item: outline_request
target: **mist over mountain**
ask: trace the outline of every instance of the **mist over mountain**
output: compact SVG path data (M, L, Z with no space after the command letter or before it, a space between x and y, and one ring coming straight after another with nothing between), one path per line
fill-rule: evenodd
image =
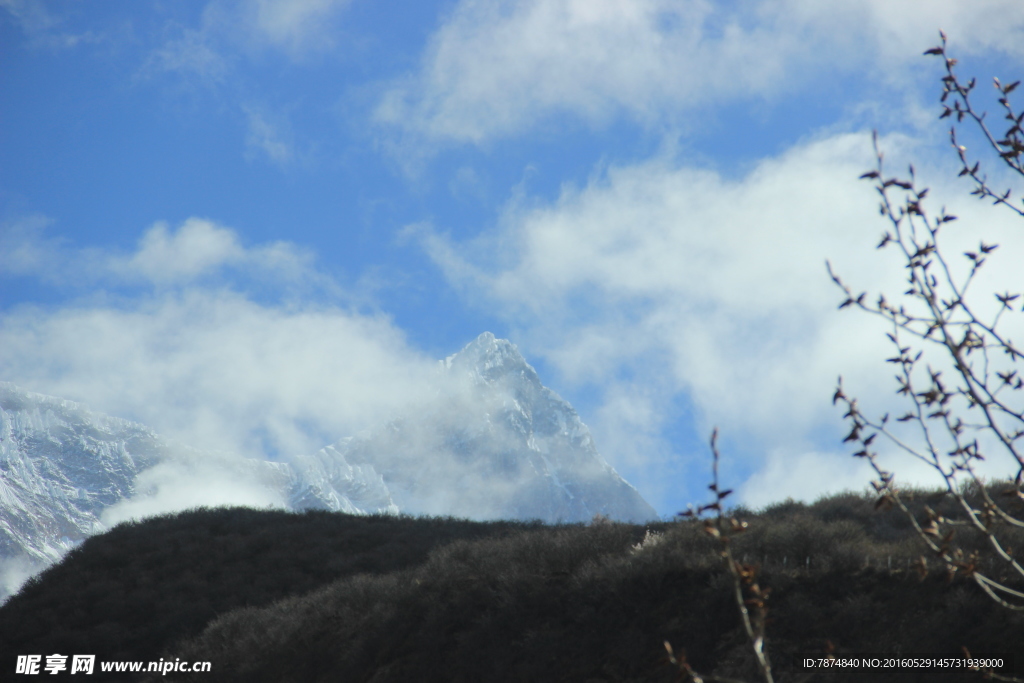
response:
M572 406L544 385L513 344L486 331L462 350L441 362L438 394L430 405L404 415L371 434L343 439L323 451L351 463L368 464L381 473L398 507L405 513L451 515L482 519L540 519L549 523L590 521L596 514L623 521L641 522L659 518L655 510L599 455L589 431Z
M143 425L93 412L74 402L24 391L8 383L0 383L0 598L31 574L57 559L88 536L98 533L125 519L202 505L242 504L258 507L317 508L356 513L397 511L379 477L374 472L310 458L298 459L296 465L196 450L161 437Z
M341 440L311 455L296 455L283 463L231 453L205 451L164 438L144 425L90 411L79 403L26 391L9 383L0 383L0 596L14 589L23 579L55 560L84 539L123 520L203 505L243 505L297 510L322 509L358 514L402 512L484 519L538 519L548 522L588 521L597 514L629 522L657 519L656 511L599 455L589 431L570 404L546 387L514 345L487 332L438 364L435 395L425 404L414 405L381 426Z

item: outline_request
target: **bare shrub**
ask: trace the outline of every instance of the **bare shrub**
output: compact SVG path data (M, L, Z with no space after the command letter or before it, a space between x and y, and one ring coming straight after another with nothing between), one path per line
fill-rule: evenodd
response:
M896 248L902 256L908 288L896 299L879 292L873 304L865 291L856 294L827 263L829 275L846 296L839 308L855 308L886 319L892 330L886 334L896 351L887 361L896 368L897 393L907 398L909 410L892 421L889 414L869 419L839 381L832 403L844 405L851 430L844 441L858 447L853 456L866 459L875 471L876 510L898 509L926 549L912 565L923 582L937 563L951 580L959 576L973 581L991 600L1011 611L1024 611L1024 568L1020 565L1024 530L1024 378L1017 364L1024 352L1005 332L1005 318L1024 312L1021 291L994 292L998 310L989 316L973 284L1000 245L979 240L977 249L965 252L967 275L958 275L949 246L939 238L956 218L942 209L935 215L925 205L929 190L918 186L912 165L904 177L888 175L876 133L873 137L877 166L860 177L873 182L880 197L880 214L890 223L877 248ZM1024 218L1024 206L1012 199L1012 190L992 189L979 161L972 159L958 139L958 127L965 122L975 127L997 160L1017 176L1024 177L1024 112L1016 113L1009 98L1021 81L1005 84L993 79L1007 127L1002 136L994 134L971 100L977 81L962 82L954 70L957 61L948 55L946 35L940 31L941 44L924 53L944 59L941 119L951 118L950 141L963 167L959 174L974 183L972 194ZM732 580L732 590L761 680L771 683L774 678L765 643L767 589L760 587L757 566L736 560L735 536L748 531L747 523L725 513L721 502L731 492L719 490L717 428L712 435L714 501L685 514L693 519L712 512L704 523ZM809 543L826 543L841 570L850 571L865 548L855 523L825 530L826 521L859 518L864 500L852 495L846 501L831 500L814 517L794 515L793 503L783 503L763 513L790 516L786 525L775 525L770 533L745 533L758 552L774 546L810 553ZM882 466L875 441L880 436L892 446L933 469L941 486L938 494L898 487L894 473ZM1006 462L1007 480L986 482L977 470L984 459ZM691 681L733 680L700 675L665 642L672 663ZM887 530L898 556L910 551L898 523ZM991 680L1022 681L993 671L975 669ZM836 552L843 545L851 552Z
M963 253L969 265L966 276L959 277L941 238L946 227L957 218L942 210L933 217L924 202L929 189L917 187L912 165L906 177L889 176L875 136L876 168L861 177L873 181L881 199L880 211L890 224L877 248L896 248L904 259L908 288L895 302L880 293L874 303L867 302L867 292L856 294L828 266L831 277L847 296L839 308L855 307L889 321L895 354L886 361L896 366L897 393L908 398L909 410L891 422L888 413L877 419L868 418L839 382L832 402L844 404L851 431L845 440L860 447L854 456L867 459L878 475L873 485L879 494L877 506L894 506L904 512L930 553L950 574L970 578L990 597L1009 610L1024 610L1024 593L980 568L983 552L995 558L1017 579L1024 579L1024 569L1006 541L1009 533L1024 528L1024 453L1020 439L1024 434L1024 383L1016 366L1023 352L1000 328L1005 317L1020 312L1020 292L994 292L999 305L995 314L985 319L980 311L985 307L970 286L1000 246L980 239L977 250ZM957 126L966 120L976 126L1003 164L1024 178L1024 139L1021 127L1024 115L1015 113L1008 97L1020 82L1004 86L996 78L994 83L1010 124L1001 140L991 133L983 113L978 113L970 100L977 81L962 83L954 70L957 61L947 55L946 36L942 34L942 44L924 53L941 57L945 64L941 118L955 118L949 137L963 165L960 175L969 177L975 185L973 194L1024 217L1024 210L1011 203L1011 189L999 193L990 187L978 161L972 165L965 146L958 144ZM892 473L882 466L872 444L878 436L932 469L956 506L944 514L927 505L922 519L910 512ZM977 472L981 460L1004 459L1011 479L992 490ZM964 530L972 530L983 537L987 545L971 548L960 542ZM929 571L929 559L922 554L919 567L924 575Z

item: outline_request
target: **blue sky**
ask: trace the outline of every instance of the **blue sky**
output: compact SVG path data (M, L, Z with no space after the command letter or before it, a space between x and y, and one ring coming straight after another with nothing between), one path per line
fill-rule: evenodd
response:
M708 471L707 435L714 424L722 430L726 470L741 499L753 505L866 485L871 476L840 444L845 425L829 401L838 374L879 414L894 405L882 327L861 315L835 311L841 297L824 272L827 257L859 287L900 290L899 264L873 248L884 229L871 188L856 177L872 166L870 131L876 128L897 169L909 162L964 223L1008 232L1004 261L993 269L996 288L1013 287L1013 250L1023 246L1011 218L969 200L939 114L941 63L921 55L945 29L962 74L1011 81L1024 75L1024 6L1016 1L855 0L837 5L802 1L570 0L399 2L344 0L73 1L0 0L0 376L27 389L71 398L189 441L265 456L317 447L380 419L419 391L429 366L487 330L515 342L546 383L575 405L607 458L664 515L703 500ZM993 90L983 87L980 104L995 110ZM910 463L899 470L912 480L925 476Z

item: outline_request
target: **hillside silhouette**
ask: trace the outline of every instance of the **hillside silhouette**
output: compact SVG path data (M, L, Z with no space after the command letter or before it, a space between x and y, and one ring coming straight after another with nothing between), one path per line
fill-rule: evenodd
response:
M199 681L582 681L675 681L679 673L666 661L665 640L702 672L752 679L756 674L715 545L697 521L637 525L607 522L567 525L269 511L228 508L196 510L122 525L88 541L30 583L0 609L0 667L13 672L15 654L95 653L98 660L208 660L213 673L158 676L138 680ZM778 681L797 680L796 654L821 655L830 642L836 652L956 655L964 645L974 652L1014 653L1024 641L1024 615L1001 609L966 580L948 577L935 561L927 574L914 565L922 551L905 516L875 509L875 497L844 493L808 505L786 501L761 511L733 510L751 523L749 532L735 538L734 553L761 567L760 581L770 589L768 636ZM979 681L978 673L925 671L870 674L870 681ZM908 500L922 516L925 505L952 514L953 497L917 491ZM811 681L865 680L863 671L834 671ZM984 542L965 533L961 545Z
M14 671L16 654L81 653L113 660L156 660L168 643L199 632L211 619L238 607L266 605L354 574L386 574L422 563L433 548L456 540L501 535L538 525L515 522L476 522L439 518L416 519L402 516L360 516L320 511L297 513L236 507L232 508L203 508L118 525L104 534L91 537L57 563L29 581L0 608L0 671Z

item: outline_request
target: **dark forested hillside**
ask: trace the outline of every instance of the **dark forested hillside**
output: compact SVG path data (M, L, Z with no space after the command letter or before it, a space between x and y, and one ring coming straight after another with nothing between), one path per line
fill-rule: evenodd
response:
M287 596L301 594L338 579L360 573L385 574L422 563L432 548L460 539L479 538L532 527L518 522L479 523L453 519L347 515L322 511L298 513L240 508L194 510L120 525L106 533L91 538L26 585L0 608L0 672L14 672L16 654L96 654L98 660L156 660L169 642L198 633L212 618L239 607L268 605Z
M697 670L755 680L749 649L741 631L730 583L699 521L644 526L610 523L565 526L272 512L228 509L195 511L123 526L88 542L0 608L0 646L6 671L13 671L13 653L96 653L100 659L211 661L211 673L158 675L144 680L280 682L349 681L397 682L418 681L674 681L678 674L667 661L664 640L685 653ZM821 653L830 641L839 652L955 654L965 645L975 651L1014 653L1024 641L1024 616L997 607L970 582L934 571L923 578L908 564L921 555L905 520L890 512L875 512L872 498L847 493L808 505L787 502L754 514L743 511L751 530L735 539L735 554L761 566L761 583L770 588L768 636L779 681L797 680L793 655ZM870 680L914 681L980 680L976 674L873 675ZM920 493L912 503L940 510L952 501ZM809 680L866 680L862 672L842 672ZM127 673L107 680L132 680Z

